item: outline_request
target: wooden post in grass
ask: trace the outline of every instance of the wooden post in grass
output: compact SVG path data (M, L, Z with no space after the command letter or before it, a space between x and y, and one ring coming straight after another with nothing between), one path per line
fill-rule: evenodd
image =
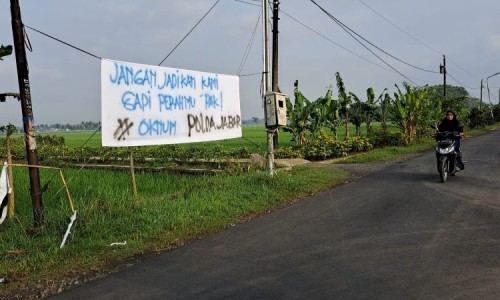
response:
M14 189L13 176L13 172L11 167L9 167L8 170L8 176L9 184L11 188L11 193L8 194L9 199L8 204L8 214L9 220L13 218L15 214L15 202ZM12 164L11 143L11 139L9 135L8 135L6 139L7 162L9 166L10 165Z
M133 151L132 147L129 147L129 154L130 168L132 184L133 190L134 198L137 198L138 194L137 192L137 188L135 176L134 165Z
M25 142L28 164L35 167L29 167L30 191L32 202L35 229L41 227L44 219L43 213L42 194L40 183L40 178L39 171L37 167L38 163L36 141L33 123L34 118L33 113L33 107L31 99L31 94L28 65L26 55L25 35L24 26L22 22L19 4L19 0L10 0L11 5L12 27L16 60L18 80L20 95L21 108L22 112L25 137Z

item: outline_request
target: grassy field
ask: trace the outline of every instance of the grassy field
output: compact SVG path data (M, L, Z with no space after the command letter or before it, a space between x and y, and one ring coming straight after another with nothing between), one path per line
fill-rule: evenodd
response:
M215 144L230 147L247 147L254 151L261 150L256 152L259 152L267 150L266 137L266 132L263 125L242 126L242 133L243 137L239 138L209 142L186 144L179 144L183 147L202 147ZM73 131L71 132L41 133L38 135L53 135L65 137L65 144L69 147L79 147L84 145L89 146L101 146L101 132L89 131ZM278 134L279 140L279 144L285 147L291 146L292 145L290 133L281 132Z
M221 145L229 147L247 147L254 151L259 152L266 151L267 147L266 136L266 131L264 125L247 125L242 127L242 137L238 138L209 142L186 144L180 144L181 147L203 147L207 145ZM69 147L80 147L84 145L89 146L101 146L101 135L100 131L74 131L70 132L59 132L51 133L43 132L38 135L53 135L65 137L65 144ZM279 147L289 147L293 145L291 134L280 130L278 134L279 142ZM343 128L339 128L338 135L338 139L345 139L345 132ZM361 135L366 136L366 126L361 126ZM375 130L380 127L380 123L374 122L372 126ZM355 130L351 124L350 129L350 135L354 136ZM390 126L390 131L397 131L396 126Z
M53 171L41 170L41 184L49 183L47 191L43 195L45 225L34 234L32 230L33 219L28 188L29 184L26 169L15 167L16 217L0 226L0 277L9 281L9 285L0 285L0 289L15 289L20 284L39 281L48 278L54 281L77 271L96 272L120 260L141 252L169 248L183 243L192 238L221 230L253 215L262 213L340 183L346 179L347 174L341 171L322 168L295 168L290 171L281 171L273 179L263 172L251 172L235 176L221 175L203 177L162 173L136 173L139 197L133 197L129 172L121 172L69 169L64 171L77 212L77 219L64 249L58 249L72 212L60 179ZM125 247L110 247L110 243L127 241Z
M280 171L271 179L265 171L255 171L234 175L201 176L160 173L136 172L138 197L133 197L130 173L126 171L111 171L67 168L63 170L77 213L77 218L64 249L59 248L72 212L59 175L54 170L40 170L41 184L47 187L43 197L45 223L43 227L33 231L33 217L27 169L22 167L14 167L16 216L0 225L0 277L8 284L0 284L0 298L25 285L52 285L56 287L63 278L70 280L82 274L96 274L138 253L162 251L182 244L194 238L219 231L240 222L345 182L349 175L331 165L320 167L310 167L306 166ZM431 139L410 147L390 147L356 155L341 162L369 162L395 158L401 155L429 150L435 144ZM241 143L249 143L246 139L253 141L259 145L265 145L265 132L260 128L246 128ZM67 143L78 145L88 139L92 132L66 136ZM113 247L109 244L126 241L126 245ZM467 132L470 137L486 131ZM289 136L279 135L284 144Z

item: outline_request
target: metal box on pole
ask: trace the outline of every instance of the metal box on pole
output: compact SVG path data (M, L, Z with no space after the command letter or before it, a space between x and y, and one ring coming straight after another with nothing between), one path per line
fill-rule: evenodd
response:
M286 108L286 95L281 93L275 92L268 92L265 96L266 123L266 127L274 127L285 126L287 125Z

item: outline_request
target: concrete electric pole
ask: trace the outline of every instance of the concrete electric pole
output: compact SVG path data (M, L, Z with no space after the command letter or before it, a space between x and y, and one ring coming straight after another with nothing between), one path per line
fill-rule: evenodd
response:
M264 94L263 96L266 125L267 137L267 166L268 172L271 177L274 175L273 166L274 168L274 152L273 135L274 129L268 126L268 121L271 116L269 116L270 113L266 110L265 98L269 91L271 91L270 73L269 62L269 39L268 35L269 31L268 27L269 19L268 9L269 1L267 0L263 0L262 4L263 14L263 36L264 58Z

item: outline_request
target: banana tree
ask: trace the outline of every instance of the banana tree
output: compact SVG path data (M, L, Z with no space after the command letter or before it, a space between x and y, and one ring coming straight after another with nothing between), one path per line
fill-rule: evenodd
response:
M343 117L345 122L345 139L347 140L349 137L349 114L350 106L352 102L351 96L349 96L346 92L345 86L343 81L339 73L340 72L336 72L336 77L338 92L338 99L340 106L340 113Z
M381 123L381 127L382 131L387 132L388 128L387 124L390 120L390 118L392 102L390 95L387 93L385 93L382 100L381 96L379 99L381 99L379 108L378 113L378 119Z
M293 137L293 141L300 146L304 146L306 143L306 132L309 126L310 118L310 113L311 103L300 91L298 87L298 81L295 82L294 96L296 97L293 105L289 97L286 101L288 117L288 125L282 129L286 132L290 132Z
M350 112L350 121L354 124L355 128L355 136L360 136L361 134L360 132L361 126L364 120L365 103L363 103L359 97L353 93L349 92L350 97L355 100L351 108Z
M391 114L393 119L402 131L406 138L404 144L412 143L417 133L418 126L426 120L425 116L428 112L424 111L429 108L424 104L429 101L427 89L419 89L411 87L408 83L404 82L404 92L396 85L398 91L395 94L394 104L391 108Z
M340 113L341 109L339 101L335 99L332 99L332 100L329 107L328 115L328 119L327 126L331 131L335 138L336 140L338 137L338 129L341 125L342 123L342 119Z
M382 97L383 99L385 93L387 89L384 89L377 99L376 101L375 98L375 94L374 90L371 87L367 89L367 100L365 104L364 116L364 120L366 123L367 135L370 136L372 132L372 130L371 123L376 119L377 115L377 111L378 109L377 104L378 102L382 102Z
M309 128L313 137L317 137L320 132L323 128L327 127L329 120L330 107L333 101L332 98L332 90L330 86L324 97L318 98L315 102L311 103L310 110L310 124Z

